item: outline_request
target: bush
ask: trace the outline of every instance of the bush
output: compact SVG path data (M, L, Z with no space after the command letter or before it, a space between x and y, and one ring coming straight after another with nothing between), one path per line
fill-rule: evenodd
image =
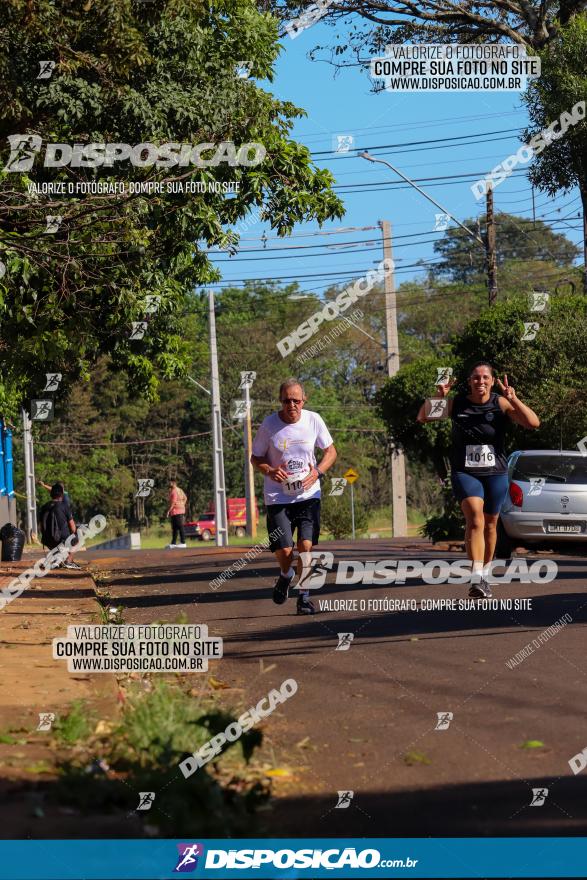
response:
M442 540L463 539L465 525L464 518L459 503L455 500L451 489L450 480L446 480L442 490L443 509L442 513L428 517L419 532L429 538L435 543Z
M222 752L188 779L184 779L178 768L180 761L235 721L239 714L223 708L216 697L193 697L179 687L143 679L142 685L148 684L152 689L145 693L141 688L127 695L125 709L118 723L102 721L93 734L80 730L78 706L61 724L61 742L64 728L69 735L68 742L76 741L76 748L60 765L60 778L50 794L53 801L90 815L111 813L126 817L137 809L138 792L155 792L155 810L139 814L138 818L150 826L145 835L162 837L189 836L195 827L203 837L250 836L257 808L266 803L270 793L270 785L261 770L248 766L252 753L262 744L263 732L255 728L245 732L236 743L228 743Z
M321 519L322 525L337 539L352 536L352 522L350 496L350 490L346 487L343 496L323 496L322 500ZM365 531L368 526L368 516L365 507L355 498L355 528L356 534Z

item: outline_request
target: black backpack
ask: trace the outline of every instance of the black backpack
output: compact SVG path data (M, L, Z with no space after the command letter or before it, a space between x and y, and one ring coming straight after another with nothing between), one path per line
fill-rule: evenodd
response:
M55 507L58 502L48 502L41 510L40 514L41 538L43 545L48 547L57 545L62 541L61 531L57 517Z

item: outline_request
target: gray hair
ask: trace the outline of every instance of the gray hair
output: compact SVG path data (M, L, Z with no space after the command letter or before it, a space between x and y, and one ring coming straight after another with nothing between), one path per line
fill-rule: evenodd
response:
M303 399L306 397L304 388L302 383L298 379L291 377L281 383L279 390L279 399L281 400L283 392L290 387L297 386L301 388Z

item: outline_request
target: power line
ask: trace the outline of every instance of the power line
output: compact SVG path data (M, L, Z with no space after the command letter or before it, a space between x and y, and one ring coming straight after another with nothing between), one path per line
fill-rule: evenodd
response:
M460 146L459 144L455 145L454 141L461 140L470 142L474 138L481 138L477 143L486 143L491 141L490 135L497 135L519 133L519 128L513 128L501 130L484 132L480 132L468 135L462 135L445 138L436 138L417 141L385 144L353 148L353 150L341 155L336 150L312 151L312 156L329 155L334 154L338 159L357 158L351 154L358 149L366 149L373 153L374 150L389 149L395 150L398 147L411 147L430 144L437 145L444 143L450 143L454 146ZM471 143L464 143L463 146L467 146ZM497 138L503 140L507 138Z
M428 120L424 122L415 122L397 123L392 125L374 126L370 126L354 129L348 133L357 134L364 132L392 130L409 128L408 129L430 128L437 126L441 126L445 127L447 123L459 123L468 124L475 121L495 118L502 119L506 116L512 116L519 117L518 111L509 111L504 113L495 113L450 117L445 117L435 120ZM321 139L325 137L324 132L310 132L299 136L305 141L312 138ZM340 132L329 131L327 136L331 137Z
M98 446L105 447L152 444L168 442L188 439L211 435L211 431L161 438L143 440L121 441L91 442L80 442L70 437L67 443L59 441L49 441L37 438L37 442L41 445L60 446L90 446L94 447Z
M487 172L483 171L481 172L469 172L460 174L433 176L434 177L413 178L414 182L426 183L434 181L458 181L465 182L464 178L477 179L485 179ZM333 189L338 190L342 189L357 190L369 187L376 186L380 188L392 186L399 188L411 188L400 181L388 180L370 181L362 183L334 185ZM511 172L511 176L525 174L524 169L518 169Z
M332 256L332 253L327 251L310 255L306 254L289 254L277 256L269 256L266 250L256 248L255 252L259 252L262 255L258 257L241 257L239 253L246 253L247 251L239 252L238 256L219 259L215 259L214 263L232 263L235 265L245 261L254 261L304 259L316 257L321 258L327 256ZM394 247L395 251L404 248L428 244L432 243L435 244L442 240L438 238L432 238L419 241L405 242ZM381 245L369 248L359 248L348 251L354 255L363 253L381 252ZM564 220L577 219L575 215L564 218L557 218L557 222L563 222ZM288 248L276 248L270 250L288 250ZM308 248L322 247L319 245L315 246L304 246ZM542 220L544 215L535 217L538 220ZM417 235L424 235L427 233L418 233ZM408 236L398 236L398 238L403 238ZM501 252L508 249L501 249ZM458 253L454 251L450 253Z

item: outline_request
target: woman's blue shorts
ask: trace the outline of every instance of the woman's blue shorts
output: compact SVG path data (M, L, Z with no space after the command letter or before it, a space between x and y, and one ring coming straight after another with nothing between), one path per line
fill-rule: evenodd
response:
M470 496L484 498L484 512L491 515L498 514L507 494L508 488L508 473L484 476L458 471L452 471L451 479L454 495L459 502Z

